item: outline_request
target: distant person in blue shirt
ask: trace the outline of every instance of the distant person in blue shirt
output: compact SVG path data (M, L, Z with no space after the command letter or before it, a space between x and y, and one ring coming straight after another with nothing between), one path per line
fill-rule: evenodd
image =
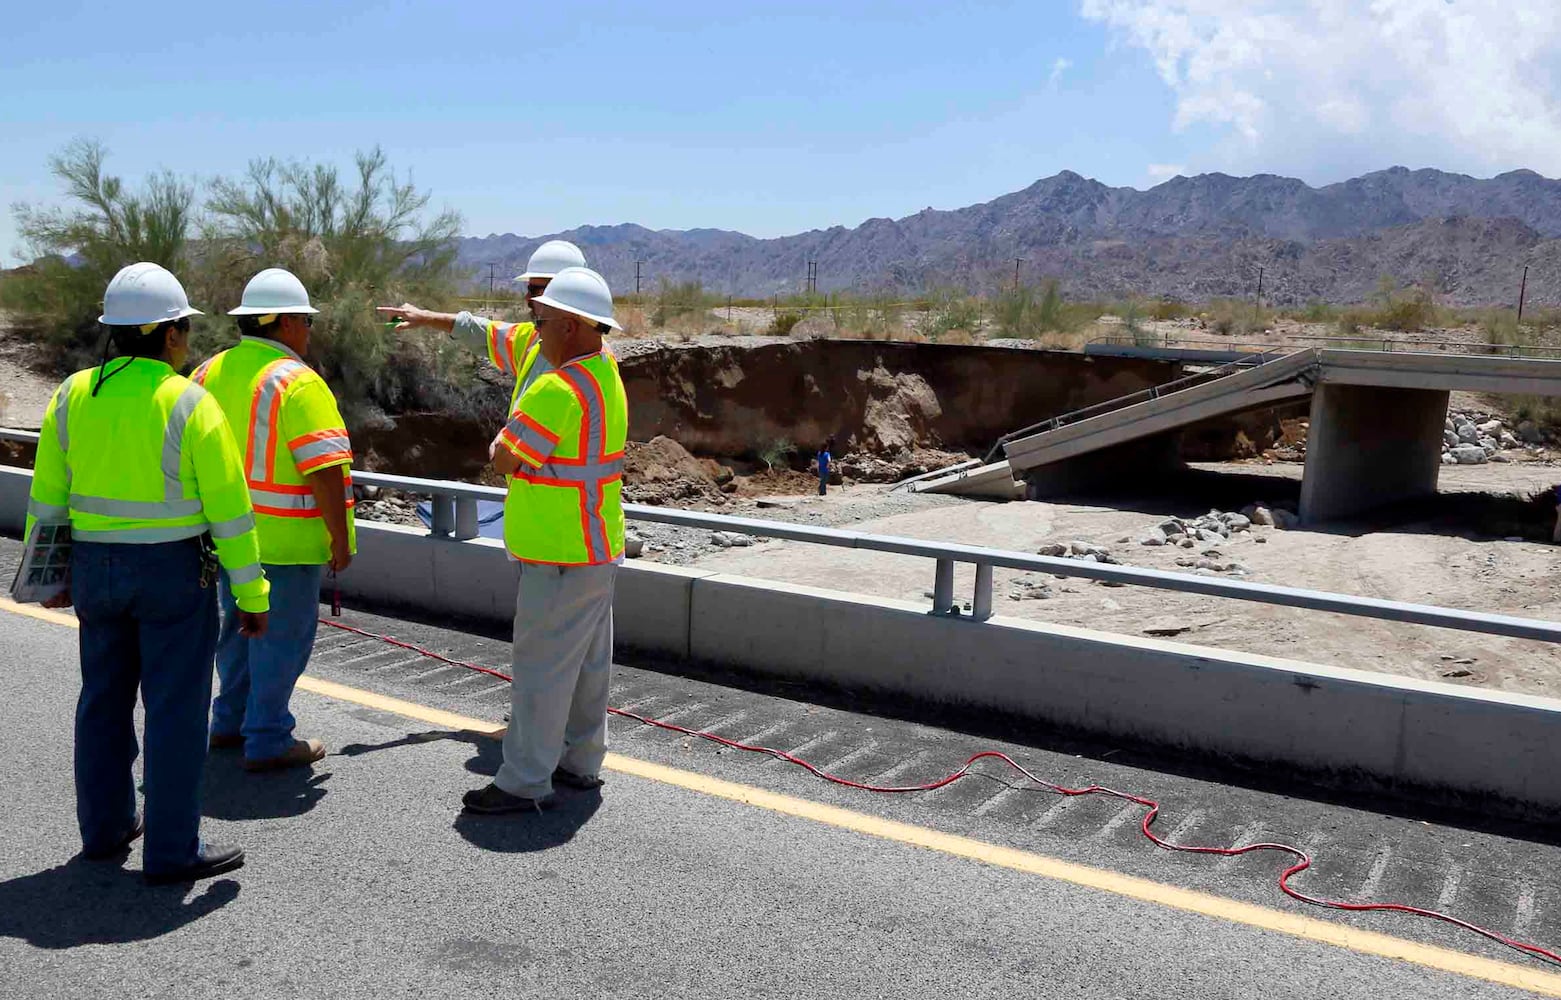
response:
M835 443L834 438L830 436L817 454L817 464L819 479L819 487L818 491L820 496L826 495L830 474L831 453Z

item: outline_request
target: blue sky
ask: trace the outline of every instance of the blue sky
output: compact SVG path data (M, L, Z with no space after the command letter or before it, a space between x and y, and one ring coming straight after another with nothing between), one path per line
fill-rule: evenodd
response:
M1520 166L1561 173L1556 104L1561 28L1552 0L1379 0L1368 14L1346 0L1038 0L1008 3L826 2L519 4L392 2L89 5L62 0L30 8L30 22L11 21L0 66L0 204L53 202L58 195L46 158L76 136L99 138L111 151L110 168L130 181L162 166L197 179L236 174L255 156L349 162L354 150L382 145L393 164L465 217L465 232L539 234L588 223L638 222L655 228L722 227L766 236L984 201L1066 168L1115 184L1146 187L1179 170L1275 171L1323 183L1399 162L1488 174ZM15 262L15 223L8 210L0 221L0 256ZM1426 63L1444 62L1457 85L1438 93ZM1501 41L1503 60L1482 55L1481 40Z

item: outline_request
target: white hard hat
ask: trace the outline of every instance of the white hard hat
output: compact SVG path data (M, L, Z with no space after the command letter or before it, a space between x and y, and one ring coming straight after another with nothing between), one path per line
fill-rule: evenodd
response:
M104 297L104 311L98 322L112 326L136 326L152 323L172 321L203 313L190 306L186 292L176 277L160 265L149 262L140 262L123 267L108 284Z
M294 314L314 314L319 311L311 306L307 292L300 279L287 270L280 268L268 268L255 275L247 284L243 292L240 306L227 312L231 316L263 315L283 313Z
M565 269L573 267L585 268L586 261L582 251L573 243L562 240L550 240L540 245L529 258L526 272L516 277L515 281L528 281L534 278L552 278Z
M568 267L557 273L550 282L545 293L535 298L534 302L574 314L618 330L623 328L613 318L613 304L610 290L605 280L596 272L583 267Z

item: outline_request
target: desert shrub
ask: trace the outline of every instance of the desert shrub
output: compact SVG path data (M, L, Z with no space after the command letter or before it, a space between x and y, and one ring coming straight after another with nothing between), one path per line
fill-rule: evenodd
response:
M655 307L651 317L651 324L655 327L665 328L675 319L687 316L700 316L710 307L711 301L699 281L672 283L663 278L655 303Z
M804 312L787 310L775 313L767 332L774 336L789 336L794 328L806 318Z

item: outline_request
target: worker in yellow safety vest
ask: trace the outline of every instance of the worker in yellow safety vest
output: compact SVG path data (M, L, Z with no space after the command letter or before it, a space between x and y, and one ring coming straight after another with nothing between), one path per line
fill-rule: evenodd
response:
M617 328L610 289L600 275L583 267L567 267L552 277L543 294L533 297L535 353L549 368L527 382L489 451L497 470L510 478L504 513L505 548L521 564L514 630L511 724L504 737L504 761L492 784L465 794L465 808L478 813L502 813L539 808L551 799L555 783L586 790L598 788L607 739L606 710L611 668L613 587L625 545L621 482L628 423L627 401L616 360L603 344L602 333ZM426 326L450 330L455 318L406 305L381 310L395 317L403 328Z
M151 883L189 881L242 866L243 850L202 843L198 833L214 650L218 636L217 563L233 584L241 631L253 637L266 633L269 592L241 460L222 410L206 391L176 373L187 357L191 316L197 315L178 280L161 266L144 262L123 267L107 286L100 323L108 329L104 364L69 376L51 398L41 430L25 533L33 541L40 525L69 523L72 540L70 590L52 604L74 605L79 619L82 684L75 720L75 777L78 819L87 858L121 858L144 831L143 876ZM145 709L144 818L136 808L134 711L138 686Z
M320 740L295 738L289 698L313 651L323 570L346 571L355 551L349 437L335 399L323 378L305 363L315 310L301 281L287 270L272 268L257 273L246 286L240 306L232 310L242 339L201 366L192 377L212 394L243 444L248 485L255 507L261 559L271 586L271 622L267 634L257 638L242 634L235 588L222 580L223 623L216 656L221 688L213 706L210 744L213 749L242 749L245 770L262 771L311 765L326 754Z

